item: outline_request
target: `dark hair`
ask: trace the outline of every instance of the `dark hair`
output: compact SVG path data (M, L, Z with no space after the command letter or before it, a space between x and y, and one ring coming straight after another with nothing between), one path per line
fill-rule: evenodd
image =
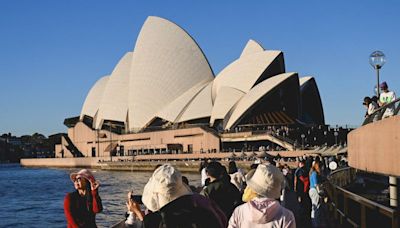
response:
M273 157L269 157L268 160L268 161L271 165L276 166L276 162L274 161Z
M238 171L235 161L230 161L228 167L228 173L231 174L238 172Z
M187 177L186 176L182 176L182 182L189 186L189 181Z
M208 164L209 163L205 160L206 161L202 161L200 164L199 170L200 174L203 168L207 168Z
M372 101L370 97L365 97L363 101L364 101L363 104L364 105L369 105Z
M206 168L206 171L208 175L214 178L215 178L219 179L222 175L223 173L223 169L224 167L218 162L210 162Z
M91 188L91 182L87 179L83 178L81 178L85 180L86 184L86 189L85 196L87 203L86 202L88 212L93 212L92 210L93 206L92 208L93 203L93 199L91 191L92 191Z
M251 163L250 169L257 169L258 165L258 164L253 163L252 165Z

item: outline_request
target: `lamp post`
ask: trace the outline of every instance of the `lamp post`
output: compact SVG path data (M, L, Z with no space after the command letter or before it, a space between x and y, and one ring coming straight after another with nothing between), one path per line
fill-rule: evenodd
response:
M337 131L334 132L335 140L335 145L337 145L337 141L338 133Z
M379 71L385 63L386 61L384 53L380 51L374 51L369 57L369 62L372 67L376 70L377 80L377 94L378 100L380 95L379 84Z
M380 95L379 86L379 71L385 63L386 62L385 55L380 51L374 51L370 56L370 57L369 61L372 67L376 70L377 74L377 94L378 100ZM397 182L397 178L394 176L389 176L389 184L390 206L397 208L398 207Z
M99 135L100 129L96 129L97 135L97 156L100 156L100 152L99 141Z
M110 161L112 161L112 152L113 148L112 141L112 126L110 122L109 124L110 138Z

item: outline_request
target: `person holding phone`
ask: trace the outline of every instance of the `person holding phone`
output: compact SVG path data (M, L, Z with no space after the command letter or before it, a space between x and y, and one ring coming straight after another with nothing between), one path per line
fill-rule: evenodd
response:
M135 195L134 196L133 191L128 192L128 193L126 205L128 210L127 214L128 214L127 218L122 227L140 227L142 226L142 222L144 218L145 214L142 210L140 206L141 205L143 205L141 197L141 195Z
M101 199L98 193L99 183L100 182L96 181L93 175L88 169L83 169L76 173L73 173L69 176L74 184L76 191L69 193L65 196L64 203L64 210L67 222L67 228L89 228L96 227L95 217L96 213L102 212L102 204Z
M127 207L129 215L123 226L137 228L166 227L187 227L208 228L212 227L219 228L225 228L227 224L227 219L223 212L218 208L217 204L202 195L192 192L190 188L182 180L182 175L176 168L169 164L164 164L156 169L144 188L142 197L135 195L131 192L128 193L128 198ZM150 212L144 213L140 207L140 201L143 201L143 203Z

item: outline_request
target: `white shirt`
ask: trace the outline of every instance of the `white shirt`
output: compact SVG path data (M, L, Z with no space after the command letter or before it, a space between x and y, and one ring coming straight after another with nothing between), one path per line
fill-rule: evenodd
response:
M386 92L382 92L380 95L379 100L382 105L382 106L387 104L395 100L396 98L396 96L394 92L393 91L390 91ZM385 118L393 115L394 113L394 105L391 105L387 107L385 113L384 113L382 118Z
M206 168L203 168L201 171L201 184L203 188L205 185L206 180L208 177L206 172Z
M367 114L370 115L377 109L379 108L377 104L373 101L368 105L368 107Z

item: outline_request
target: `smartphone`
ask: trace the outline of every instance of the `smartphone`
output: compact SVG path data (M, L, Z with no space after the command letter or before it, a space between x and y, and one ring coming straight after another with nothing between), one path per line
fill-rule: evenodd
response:
M143 204L142 199L142 195L131 195L131 200L132 200L139 204Z

